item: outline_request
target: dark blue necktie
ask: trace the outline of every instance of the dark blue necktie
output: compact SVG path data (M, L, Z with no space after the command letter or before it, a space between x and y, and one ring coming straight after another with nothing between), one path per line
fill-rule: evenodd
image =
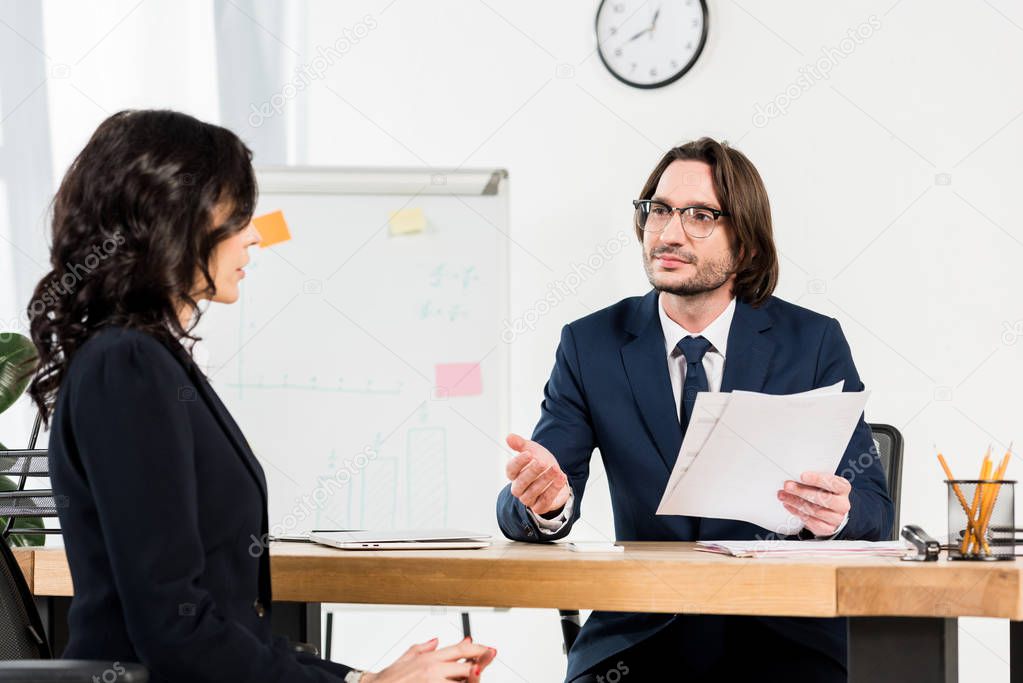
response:
M676 345L685 358L687 365L681 400L681 427L684 433L687 428L694 408L697 393L709 391L708 380L702 362L704 356L711 347L710 342L702 336L697 337L687 336Z

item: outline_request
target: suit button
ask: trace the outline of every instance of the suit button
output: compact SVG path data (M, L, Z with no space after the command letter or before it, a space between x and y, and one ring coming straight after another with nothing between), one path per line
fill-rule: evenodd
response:
M264 605L257 599L253 604L253 608L255 612L259 618L264 618L266 611Z

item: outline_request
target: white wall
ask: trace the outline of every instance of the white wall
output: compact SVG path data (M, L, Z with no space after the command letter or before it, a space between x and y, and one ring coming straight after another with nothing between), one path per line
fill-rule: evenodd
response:
M867 419L897 425L906 437L902 517L938 534L944 523L945 493L931 447L936 443L963 477L975 470L989 442L1000 452L1019 433L1017 379L1023 364L1015 326L1023 333L1023 310L1014 269L1023 250L1023 233L1016 200L1023 176L1016 159L1023 139L1023 90L1018 85L1023 56L1023 11L1013 2L896 0L834 3L710 0L710 40L696 68L676 84L654 93L628 89L608 75L594 52L593 20L597 2L308 2L306 27L283 36L305 64L360 23L374 26L288 105L307 119L296 122L306 147L292 150L297 160L318 164L506 167L511 173L513 316L521 316L600 246L630 226L630 201L665 148L705 134L730 140L758 164L771 194L783 269L778 295L840 319L861 374L873 393ZM135 10L132 1L103 7L47 2L47 51L54 65L67 64L47 84L54 113L54 169L59 175L105 114L127 106L169 106L216 119L210 6L151 1ZM561 325L646 288L637 247L616 257L512 345L512 426L527 434L534 424ZM563 668L556 617L548 611L474 616L479 639L497 646L501 655L491 681L557 681ZM455 612L374 621L375 651L360 650L365 629L343 628L335 653L356 663L372 665L388 646L458 631ZM1006 624L970 618L961 622L962 681L1008 680ZM797 92L784 114L758 127L757 108L777 100L828 47L842 49L848 31L867 24L872 35L832 62L831 76ZM610 507L600 473L595 470L578 536L598 538L611 535Z

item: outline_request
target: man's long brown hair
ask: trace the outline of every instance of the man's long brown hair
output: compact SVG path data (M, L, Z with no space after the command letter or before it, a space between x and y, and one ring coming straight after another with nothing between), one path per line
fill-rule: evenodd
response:
M711 166L714 188L734 235L736 256L734 292L737 299L756 307L765 301L773 292L777 284L779 267L776 248L774 243L771 214L768 196L761 176L747 157L727 143L704 137L670 149L660 160L643 187L640 198L651 199L666 168L676 160L688 160L701 161ZM644 235L637 216L635 227L637 236L642 243Z

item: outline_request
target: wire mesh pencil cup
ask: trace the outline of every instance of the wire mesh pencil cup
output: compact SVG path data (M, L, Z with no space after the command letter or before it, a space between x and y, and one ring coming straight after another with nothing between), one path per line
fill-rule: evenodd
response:
M948 492L948 556L950 560L970 560L977 561L1014 560L1015 551L1014 480L977 479L973 480L946 480Z

